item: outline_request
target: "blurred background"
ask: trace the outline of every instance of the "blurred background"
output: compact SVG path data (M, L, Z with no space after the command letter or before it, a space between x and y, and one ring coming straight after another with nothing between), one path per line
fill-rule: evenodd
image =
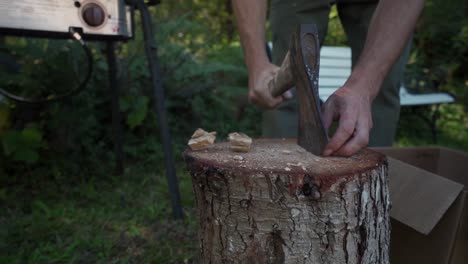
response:
M260 110L247 103L247 74L229 0L193 1L166 1L151 8L167 100L167 106L185 219L176 221L172 219L170 202L164 173L163 156L149 75L138 14L136 14L136 39L118 45L118 78L120 86L119 105L123 117L125 168L123 175L115 175L108 76L103 43L94 42L90 44L94 58L94 72L86 89L76 96L54 104L34 106L17 104L4 98L0 98L0 263L195 263L198 247L196 235L197 225L190 179L181 155L193 131L198 127L218 132L218 139L224 139L229 132L240 131L254 137L260 136ZM435 106L415 108L403 107L398 132L396 146L440 145L468 152L468 6L465 0L428 0L414 36L414 41L405 76L408 91L422 93L438 91L448 92L456 96L456 104L440 105L437 123L438 141L434 144L428 123ZM58 92L68 89L77 82L83 57L81 49L68 41L0 36L0 86L27 95L40 95L51 89ZM324 45L333 46L346 46L346 38L335 9L330 14L330 28Z

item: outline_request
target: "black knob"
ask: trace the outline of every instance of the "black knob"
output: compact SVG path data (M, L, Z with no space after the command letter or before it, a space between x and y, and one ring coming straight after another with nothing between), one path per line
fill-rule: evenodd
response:
M85 23L92 27L97 27L102 25L105 21L105 12L103 8L99 5L94 3L90 3L85 5L82 9L82 16Z

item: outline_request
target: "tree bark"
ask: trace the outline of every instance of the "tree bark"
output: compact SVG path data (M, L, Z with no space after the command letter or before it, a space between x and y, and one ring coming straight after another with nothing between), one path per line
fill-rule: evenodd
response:
M384 156L370 150L364 150L349 158L325 158L314 156L288 140L255 140L249 153L242 154L231 152L227 143L214 144L204 151L186 151L184 155L192 176L194 190L200 223L199 237L201 246L200 263L256 263L260 264L293 263L357 263L382 264L389 263L388 251L390 235L389 211L390 207L386 160Z

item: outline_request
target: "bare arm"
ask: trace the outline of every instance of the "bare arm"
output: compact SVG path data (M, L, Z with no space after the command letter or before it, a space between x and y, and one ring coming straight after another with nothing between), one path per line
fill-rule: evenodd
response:
M265 48L265 29L267 6L267 0L232 0L233 10L236 17L237 24L242 44L244 50L245 60L249 72L254 71L269 63Z
M353 154L368 144L369 132L372 127L371 104L378 93L383 81L400 54L413 30L424 5L424 0L381 0L376 8L371 22L363 51L347 82L331 96L324 106L324 120L328 128L334 119L339 119L338 129L331 139L325 150L323 155L337 155L348 156Z
M265 108L272 108L282 102L284 98L290 98L289 93L282 97L273 98L267 88L268 81L272 79L278 69L278 67L270 63L267 56L265 48L265 28L267 8L267 0L232 0L233 10L236 17L237 24L244 52L245 60L249 75L249 100L258 105Z
M378 5L372 19L363 52L351 76L350 81L357 79L365 79L363 77L378 85L371 86L371 95L373 99L376 96L379 88L390 69L400 55L405 45L413 31L419 16L424 6L424 0L414 0L410 1L404 0L382 0Z

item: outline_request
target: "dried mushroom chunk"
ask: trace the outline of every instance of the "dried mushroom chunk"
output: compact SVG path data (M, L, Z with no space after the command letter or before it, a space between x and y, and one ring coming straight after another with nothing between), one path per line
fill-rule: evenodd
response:
M228 135L228 139L230 143L231 149L232 151L237 152L248 152L250 149L252 143L252 139L245 134L243 133L233 132Z
M207 132L204 130L200 128L198 128L194 133L188 143L189 147L193 150L201 150L206 148L210 145L213 144L216 138L216 132Z

